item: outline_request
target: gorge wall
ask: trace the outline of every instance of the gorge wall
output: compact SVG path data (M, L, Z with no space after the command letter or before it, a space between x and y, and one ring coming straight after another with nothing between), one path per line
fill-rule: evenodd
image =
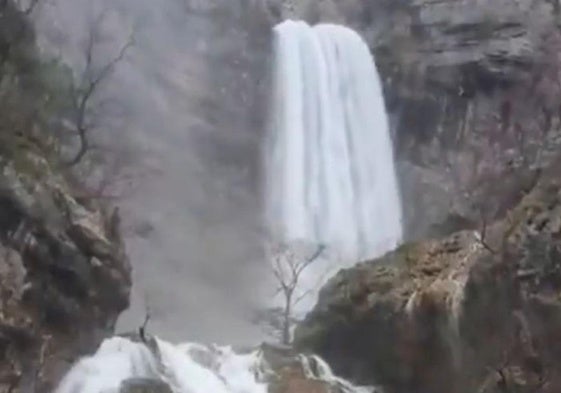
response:
M357 381L381 384L389 392L503 392L558 391L560 371L554 359L558 358L559 284L559 174L560 113L559 3L547 1L415 1L327 2L294 2L273 8L279 17L302 15L310 20L331 20L350 24L368 38L385 82L386 104L391 115L409 242L388 255L340 272L322 291L316 307L296 332L297 347L323 355L343 375Z
M549 365L558 358L559 220L559 183L549 170L559 141L560 110L558 2L531 0L482 2L473 0L283 1L115 1L118 16L133 14L143 22L139 48L119 72L111 92L124 94L131 112L114 141L132 145L141 157L134 163L141 173L156 173L123 203L128 242L135 265L134 306L123 322L123 330L140 324L149 302L154 330L174 339L255 339L245 324L244 306L256 299L254 283L260 280L261 240L259 147L265 126L270 27L286 17L302 18L312 22L333 21L354 27L369 43L383 78L387 106L391 119L408 238L413 240L446 235L444 239L407 245L388 256L341 273L324 289L318 306L298 332L298 346L325 355L341 373L357 381L380 382L392 392L421 387L430 392L449 387L447 377L458 383L446 392L478 387L498 376L486 367L501 367L510 383L540 383L545 368L555 379L559 370ZM91 351L114 327L117 316L128 304L130 270L116 226L117 218L79 196L42 155L26 149L16 161L0 148L0 235L2 295L0 331L0 375L6 391L47 391L76 357ZM58 10L59 29L46 28L44 41L68 49L68 35L84 2L66 2ZM481 222L494 222L484 243L473 230L453 234L457 229L481 229ZM433 368L424 364L427 355L435 359ZM536 352L546 365L535 363Z
M361 33L373 51L384 82L386 103L391 119L408 239L418 239L452 233L455 229L476 228L482 217L490 221L515 205L536 180L536 171L549 160L549 153L557 147L559 115L556 102L559 95L556 79L556 3L543 0L497 1L490 4L472 0L443 1L413 0L283 1L279 0L153 1L120 0L110 3L117 16L116 34L126 38L129 19L140 21L136 47L116 74L108 91L126 101L129 112L110 139L112 145L125 145L135 151L134 167L141 180L136 193L122 201L127 242L134 264L133 306L121 321L123 330L138 326L149 306L153 317L153 329L171 339L193 338L211 341L224 338L224 320L228 320L227 338L243 341L256 337L244 314L257 297L252 283L261 282L263 265L259 151L266 124L271 27L286 17L302 18L311 22L332 21L348 25ZM38 22L41 40L61 51L70 48L71 55L78 51L88 3L104 6L104 1L93 2L58 0L56 7L47 7Z

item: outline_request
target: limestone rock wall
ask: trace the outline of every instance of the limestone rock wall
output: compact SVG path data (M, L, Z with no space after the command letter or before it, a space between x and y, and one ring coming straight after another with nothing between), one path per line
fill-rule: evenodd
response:
M14 146L10 148L16 153L9 159L0 154L0 392L48 393L76 359L95 350L102 339L111 334L118 314L128 306L130 285L130 268L119 233L119 216L117 211L106 211L92 199L70 186L39 150Z

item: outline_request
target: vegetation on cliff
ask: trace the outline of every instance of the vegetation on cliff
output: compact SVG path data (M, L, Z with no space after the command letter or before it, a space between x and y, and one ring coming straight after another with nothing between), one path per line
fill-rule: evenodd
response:
M93 199L80 197L80 184L64 166L60 148L62 125L66 117L69 103L68 88L72 83L73 75L70 69L57 61L44 60L36 44L34 30L28 18L39 1L32 1L30 8L22 9L14 1L3 1L0 5L0 392L21 393L50 392L61 376L76 358L96 348L100 341L112 332L117 316L127 307L130 287L130 269L120 234L118 211L108 209Z

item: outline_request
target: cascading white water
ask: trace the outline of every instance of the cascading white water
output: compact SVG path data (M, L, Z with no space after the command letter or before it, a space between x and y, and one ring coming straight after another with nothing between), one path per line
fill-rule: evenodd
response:
M64 378L55 393L119 393L125 381L135 378L149 378L167 383L174 393L268 393L267 383L275 379L274 374L264 358L262 351L258 350L244 354L237 354L229 347L209 347L197 344L174 345L155 338L147 344L134 342L123 337L115 337L105 341L95 355L80 360ZM344 393L372 393L375 389L366 387L356 387L343 379L334 376L328 365L317 357L300 357L301 366L307 378L320 380ZM312 363L318 367L311 367Z
M268 151L268 213L273 235L285 242L300 241L327 245L348 261L378 256L396 246L402 239L401 207L394 166L392 146L379 76L368 46L356 32L343 26L324 24L312 27L303 22L286 21L276 27L275 95L274 100L271 138Z

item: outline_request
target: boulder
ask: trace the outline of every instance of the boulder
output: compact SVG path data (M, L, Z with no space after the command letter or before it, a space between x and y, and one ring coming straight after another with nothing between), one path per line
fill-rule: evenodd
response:
M475 230L459 232L441 239L410 243L376 260L365 262L341 272L322 289L317 306L297 329L295 335L297 349L318 353L331 364L335 372L355 382L380 384L386 392L404 393L413 391L433 393L496 392L504 384L523 392L537 391L554 392L561 379L561 368L556 359L560 357L561 305L561 183L556 174L560 167L545 174L517 207L509 211L504 219Z
M154 379L144 379L139 378L135 379L132 379L122 382L119 393L173 393L173 391L168 384L162 381Z

